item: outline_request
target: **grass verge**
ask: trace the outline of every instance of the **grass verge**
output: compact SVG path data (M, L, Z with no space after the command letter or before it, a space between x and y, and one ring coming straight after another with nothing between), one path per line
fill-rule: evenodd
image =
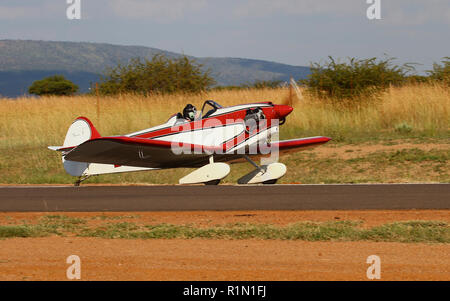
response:
M320 241L374 241L412 243L450 243L450 227L447 223L439 221L411 221L390 223L370 228L361 227L363 221L350 221L306 222L296 223L285 226L276 226L268 224L254 224L240 223L209 227L200 227L193 225L158 224L152 225L140 224L129 222L110 222L90 226L85 219L54 215L55 216L44 216L36 224L6 225L0 225L0 238L24 237L65 236L94 237L110 239L240 239L285 240Z

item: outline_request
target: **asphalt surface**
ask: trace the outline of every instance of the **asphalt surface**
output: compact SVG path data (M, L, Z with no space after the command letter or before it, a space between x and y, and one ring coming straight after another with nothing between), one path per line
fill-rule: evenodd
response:
M0 212L34 212L70 211L77 212L100 211L184 211L207 210L352 210L375 209L450 209L450 184L377 184L373 185L275 185L253 186L100 186L0 186Z

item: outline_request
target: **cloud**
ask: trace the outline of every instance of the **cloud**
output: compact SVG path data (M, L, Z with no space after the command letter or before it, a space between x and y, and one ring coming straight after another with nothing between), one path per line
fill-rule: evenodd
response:
M59 13L63 16L65 16L65 2L58 3L55 6L55 2L50 0L49 0L38 3L26 4L0 5L0 20L7 20L34 19L46 17L55 16L55 14Z
M128 18L149 18L152 20L160 22L170 22L181 18L188 14L199 10L205 7L207 4L207 0L110 0L111 6L114 13L118 16Z
M239 17L266 17L276 14L306 16L311 15L359 16L365 17L366 11L370 4L367 4L366 0L276 0L247 0L234 7L233 15ZM421 25L431 22L450 23L450 6L447 0L398 0L394 1L388 0L380 0L381 4L382 18L386 24L395 25Z
M418 0L410 0L408 1L388 1L382 8L382 12L386 15L382 18L387 20L389 24L406 26L413 25L423 25L430 22L439 23L450 24L450 6L448 0L430 0L426 1Z
M21 7L0 6L0 20L12 20L20 18L29 17L31 17L36 14L36 8L30 7L32 6L22 7Z
M336 14L344 14L360 12L362 5L365 5L365 1L345 0L319 0L279 0L275 1L271 0L249 0L244 3L239 5L235 8L234 13L237 16L245 17L250 16L264 17L275 13L279 13L291 15L302 15L325 14L333 13Z

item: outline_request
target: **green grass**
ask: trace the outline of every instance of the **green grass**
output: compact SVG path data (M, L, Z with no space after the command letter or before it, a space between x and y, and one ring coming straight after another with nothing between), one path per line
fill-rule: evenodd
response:
M68 232L74 232L78 231L83 228L86 223L86 220L81 218L75 218L69 217L62 215L49 215L42 217L39 221L38 227L43 231L49 233L61 235Z
M95 237L107 239L220 239L235 240L246 239L279 240L324 241L373 241L415 243L450 243L450 227L447 223L439 221L412 221L391 223L371 228L364 228L362 221L302 222L281 226L266 224L254 224L242 223L219 225L208 227L198 227L192 224L183 225L163 224L148 225L129 222L105 223L98 226L88 226L86 219L72 218L64 216L45 216L39 220L37 224L29 224L0 226L0 238L25 237L42 237L51 235L64 236Z
M100 216L95 216L90 219L95 220L114 220L129 219L133 219L141 217L139 215L135 215L117 216L99 215Z
M361 238L365 240L382 241L412 242L427 242L450 243L450 229L449 225L443 222L433 221L409 221L407 222L399 222L376 227L362 233Z
M63 236L81 231L85 228L86 220L79 218L73 218L62 215L48 215L39 219L38 224L30 224L25 221L24 220L22 225L0 225L0 238L21 237L43 237L51 235L56 235Z
M377 241L410 243L414 242L435 243L450 243L450 228L446 223L421 221L403 222L388 224L368 229L358 227L360 222L346 221L320 223L306 222L289 225L285 227L280 227L264 224L237 224L204 228L197 228L191 225L175 225L165 224L141 226L131 223L113 224L95 229L83 231L80 235L87 237L138 239L192 239L196 238L207 239L247 239L280 240L325 241Z
M33 226L23 225L16 226L14 225L7 225L9 226L0 225L0 238L26 237L36 237L45 236L48 234L41 231L40 231Z

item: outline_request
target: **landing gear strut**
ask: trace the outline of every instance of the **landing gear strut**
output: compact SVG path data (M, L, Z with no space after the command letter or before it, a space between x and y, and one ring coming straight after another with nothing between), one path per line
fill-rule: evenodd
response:
M85 175L87 176L80 176L76 182L74 184L75 188L76 187L80 186L81 183L90 177L90 175Z

